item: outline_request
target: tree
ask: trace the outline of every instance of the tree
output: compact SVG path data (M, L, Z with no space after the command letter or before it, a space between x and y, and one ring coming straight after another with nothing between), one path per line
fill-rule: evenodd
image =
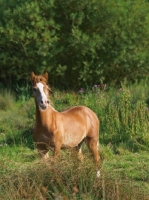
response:
M44 0L38 1L22 0L18 0L16 5L16 0L0 0L0 34L1 38L0 43L0 57L1 63L0 68L1 72L0 76L3 83L7 83L9 78L9 85L13 82L26 80L32 70L36 73L42 73L46 70L50 75L50 83L56 86L60 85L66 87L78 87L86 85L92 85L96 83L107 82L112 82L117 83L125 78L131 81L144 77L148 74L149 68L148 62L149 58L148 52L149 50L149 8L148 3L143 0L138 0L134 1L128 0L124 1L116 0L109 1L105 0L52 0L48 1Z

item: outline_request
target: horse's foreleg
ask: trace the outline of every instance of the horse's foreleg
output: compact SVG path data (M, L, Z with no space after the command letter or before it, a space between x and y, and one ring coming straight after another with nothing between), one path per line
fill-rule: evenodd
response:
M49 153L48 152L43 155L43 159L46 159L44 160L49 159Z
M38 149L38 152L41 158L47 160L45 159L49 159L49 155L48 150L44 150Z
M50 151L46 149L45 145L41 144L37 144L38 154L39 152L40 157L44 159L48 159L49 158L49 154L48 151Z
M60 142L56 142L58 143L55 143L55 147L53 155L55 159L56 158L59 156L61 147L61 143Z

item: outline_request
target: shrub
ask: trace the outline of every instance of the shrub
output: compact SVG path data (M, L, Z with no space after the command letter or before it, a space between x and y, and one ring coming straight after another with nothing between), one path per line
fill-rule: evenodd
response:
M50 83L57 86L68 87L75 87L105 82L118 82L126 78L132 81L146 76L148 69L149 27L149 9L148 2L141 0L132 1L128 0L124 1L108 1L104 0L100 1L78 0L52 0L49 2L42 0L40 2L20 1L8 0L6 4L5 0L0 0L0 7L1 18L0 25L0 34L1 38L0 45L1 52L0 56L1 62L1 79L4 84L8 84L12 86L13 83L24 83L25 85L31 70L41 74L44 71L48 71L50 75Z

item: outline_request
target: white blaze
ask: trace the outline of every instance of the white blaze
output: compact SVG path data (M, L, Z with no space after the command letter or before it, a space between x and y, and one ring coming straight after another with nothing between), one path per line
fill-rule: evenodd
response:
M36 84L39 89L41 97L40 95L39 100L40 102L42 99L43 102L47 101L47 99L46 95L43 90L44 85L43 84L39 82L40 83L36 83Z

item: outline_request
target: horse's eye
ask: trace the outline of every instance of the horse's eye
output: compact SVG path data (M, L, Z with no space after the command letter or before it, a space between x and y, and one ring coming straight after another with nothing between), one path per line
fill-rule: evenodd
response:
M37 90L37 88L33 88L33 92L36 92Z

